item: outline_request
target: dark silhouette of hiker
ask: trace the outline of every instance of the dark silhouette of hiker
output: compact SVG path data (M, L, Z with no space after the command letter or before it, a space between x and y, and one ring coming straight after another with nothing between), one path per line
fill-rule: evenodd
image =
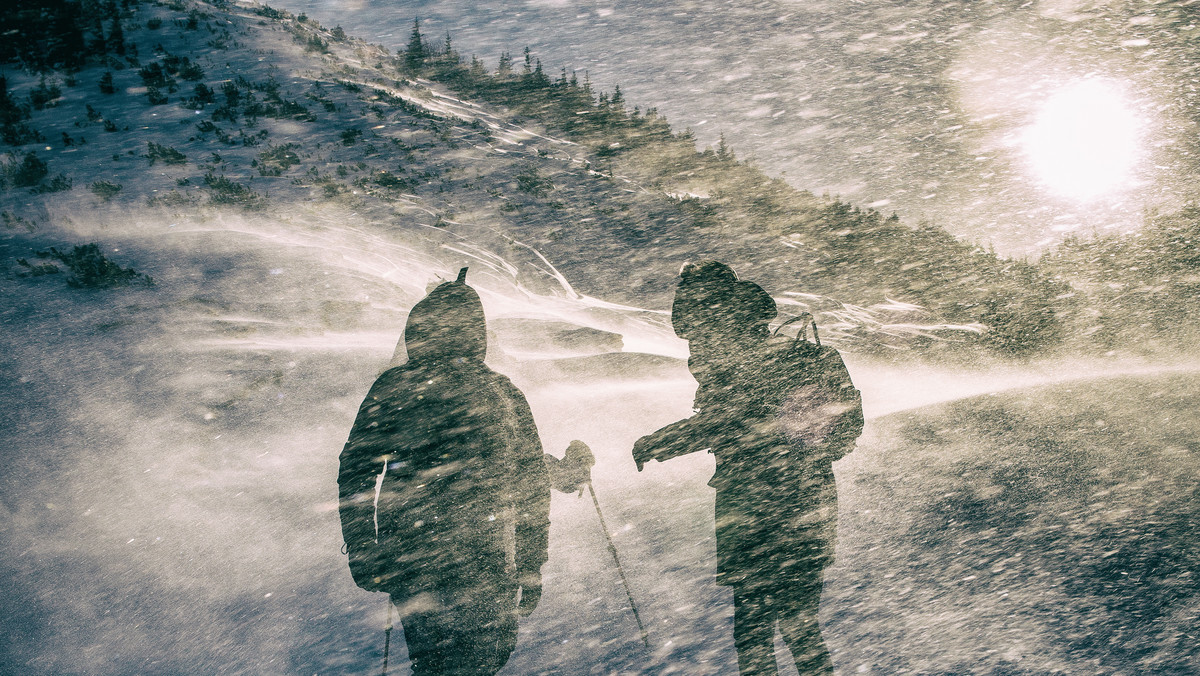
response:
M551 467L558 487L575 491L574 479L590 479L591 453L584 444L565 460L545 460L528 403L509 379L485 366L486 328L482 304L476 292L465 283L465 267L456 281L441 284L411 310L404 332L408 361L381 374L367 394L339 460L339 510L352 576L360 588L389 593L402 623L414 674L494 674L504 666L516 645L518 617L532 613L541 598L541 566L547 561Z
M836 531L836 489L831 463L850 451L863 426L860 398L835 351L805 342L771 338L768 325L778 314L772 298L756 284L739 280L730 268L713 260L683 267L672 311L674 332L690 342L689 368L698 383L693 416L639 439L632 453L640 471L645 462L706 450L716 455L716 469L710 484L716 489L715 516L718 560L717 583L732 587L735 602L734 635L741 674L777 674L773 642L776 625L790 650L800 674L832 674L832 662L819 630L818 615L824 568L833 561Z

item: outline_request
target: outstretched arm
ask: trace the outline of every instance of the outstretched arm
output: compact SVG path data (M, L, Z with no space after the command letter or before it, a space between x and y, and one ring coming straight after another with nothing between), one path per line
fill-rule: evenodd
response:
M634 445L633 456L639 472L649 460L663 461L694 452L706 450L726 444L733 435L737 434L731 425L731 416L700 411L691 417L675 422L639 439Z

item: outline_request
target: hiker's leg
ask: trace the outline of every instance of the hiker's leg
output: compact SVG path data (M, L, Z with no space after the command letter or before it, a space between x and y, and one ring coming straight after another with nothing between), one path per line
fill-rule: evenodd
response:
M498 574L480 574L472 585L464 589L459 598L459 633L458 642L461 647L451 673L467 675L492 676L503 668L516 646L518 627L516 608L517 590L516 580L502 573Z
M413 612L405 615L400 622L408 652L413 676L434 676L447 673L447 660L457 648L452 636L452 627L447 626L444 615L436 612Z
M755 591L753 592L734 587L734 637L740 674L744 676L776 676L777 670L774 653L774 627L775 613L767 597Z
M777 597L780 633L789 649L801 676L821 676L833 673L832 661L822 636L818 618L823 577L823 569L817 569L810 578L790 587L785 596Z

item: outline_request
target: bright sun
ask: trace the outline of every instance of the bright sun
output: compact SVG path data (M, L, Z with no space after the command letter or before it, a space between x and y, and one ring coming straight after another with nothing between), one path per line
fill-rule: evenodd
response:
M1032 125L1026 129L1021 139L1023 148L1038 179L1056 194L1079 201L1088 201L1131 186L1141 153L1142 121L1128 105L1119 87L1103 80L1089 79L1076 82L1057 91L1045 102Z

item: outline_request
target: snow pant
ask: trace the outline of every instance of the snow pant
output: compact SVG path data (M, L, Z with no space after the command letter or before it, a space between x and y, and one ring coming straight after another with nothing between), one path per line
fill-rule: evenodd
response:
M743 584L734 586L734 636L740 674L744 676L773 676L778 674L774 651L774 634L777 625L801 676L833 674L832 661L821 634L818 618L823 576L823 568L815 567L810 576L785 586Z
M510 575L484 575L468 580L464 578L429 591L433 603L404 604L405 597L393 595L393 602L402 609L400 618L411 663L413 676L493 676L506 664L517 643L518 620L516 610L517 585Z

